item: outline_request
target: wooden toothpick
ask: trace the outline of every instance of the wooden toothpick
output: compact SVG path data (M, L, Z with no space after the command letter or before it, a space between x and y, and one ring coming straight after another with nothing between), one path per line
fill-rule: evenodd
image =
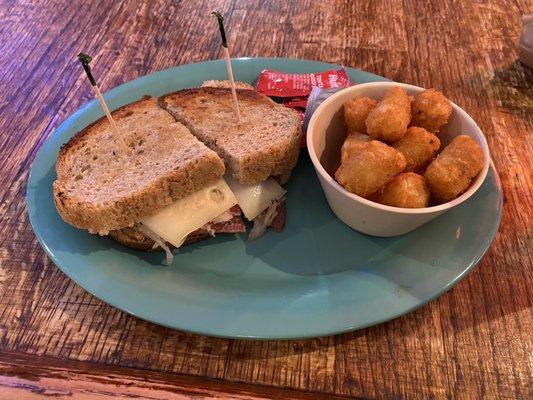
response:
M217 18L223 46L228 76L231 86L231 90L233 103L233 107L237 122L240 122L240 111L237 98L235 83L232 68L230 55L227 42L223 20L221 13L217 11L211 13Z
M121 133L113 118L109 109L92 74L89 64L92 60L92 57L88 55L83 53L79 53L77 57L81 63L88 78L92 88L110 124L121 144L128 153L132 150L127 146Z

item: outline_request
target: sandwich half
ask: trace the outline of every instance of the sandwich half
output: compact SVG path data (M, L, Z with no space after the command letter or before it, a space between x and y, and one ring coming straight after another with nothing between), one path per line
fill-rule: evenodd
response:
M168 244L178 247L185 243L205 238L217 232L241 232L245 230L236 198L224 179L225 165L219 156L200 141L182 124L178 122L167 112L158 106L154 98L146 97L139 101L126 105L112 113L127 148L123 145L104 117L82 130L61 148L56 164L57 179L53 184L53 195L57 211L66 222L95 234L110 235L124 245L141 249L148 249L160 246L168 251Z
M254 238L260 236L267 227L271 226L278 229L282 227L284 216L284 198L285 190L279 185L285 183L298 160L301 131L301 124L298 114L293 110L276 103L269 98L243 85L244 89L237 89L237 95L241 116L238 123L233 111L231 90L225 86L224 82L206 82L207 86L199 88L182 90L159 97L159 104L174 116L176 120L184 124L195 136L224 160L227 171L225 179L237 198L238 203L246 218L255 224L249 237Z

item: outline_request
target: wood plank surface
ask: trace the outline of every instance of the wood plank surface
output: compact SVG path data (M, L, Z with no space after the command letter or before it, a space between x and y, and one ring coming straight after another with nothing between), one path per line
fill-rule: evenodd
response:
M101 400L122 398L131 399L169 400L198 399L225 399L230 398L238 400L277 399L286 400L306 400L345 399L346 397L331 396L315 392L307 392L247 384L237 384L220 380L128 368L120 368L76 361L68 361L10 353L2 353L0 357L0 398L26 400L45 398L76 400Z
M104 368L125 368L121 376L131 376L133 386L141 384L135 376L141 370L154 379L154 389L164 390L157 374L180 374L239 383L366 398L417 399L522 399L531 398L533 378L533 249L533 128L533 71L516 61L522 14L533 13L533 3L526 1L499 0L480 2L474 0L429 2L421 0L345 1L278 0L176 1L72 1L62 0L16 1L0 0L0 345L0 373L19 383L25 379L24 362L31 368L40 356L58 363L79 362ZM91 296L61 273L40 248L29 224L25 206L25 193L29 167L39 146L63 120L93 95L74 57L80 50L95 55L94 72L103 90L168 67L222 57L218 34L207 14L218 8L225 15L233 56L293 57L332 62L366 70L398 81L437 88L472 115L486 135L504 192L504 211L500 230L486 255L470 275L443 297L402 318L357 332L309 340L273 341L243 341L212 338L171 330L131 317ZM216 387L219 391L255 397L260 392ZM46 386L44 369L31 378ZM73 374L82 375L88 370L76 363ZM24 385L10 387L24 394ZM0 390L0 398L12 398L7 393ZM276 397L276 392L265 392L265 397Z

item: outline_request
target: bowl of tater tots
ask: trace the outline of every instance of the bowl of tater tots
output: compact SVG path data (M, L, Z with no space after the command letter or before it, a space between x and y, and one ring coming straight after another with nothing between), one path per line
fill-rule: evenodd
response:
M490 160L487 143L480 129L470 116L439 91L395 82L373 82L349 87L334 94L319 106L310 120L307 135L307 145L310 156L329 205L338 218L352 228L370 235L388 237L408 233L467 200L479 189L487 174Z

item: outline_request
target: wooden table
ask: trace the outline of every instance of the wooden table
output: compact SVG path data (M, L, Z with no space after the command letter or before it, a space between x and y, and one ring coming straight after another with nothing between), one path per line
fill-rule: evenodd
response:
M444 398L525 399L532 395L533 202L532 177L533 72L516 61L522 14L533 12L533 4L527 0L499 0L479 5L475 0L430 2L410 0L366 1L233 1L76 1L44 0L37 2L0 0L0 243L0 399L51 397L75 399L128 398L179 399L191 396L250 398L325 398L333 395L366 398L415 399ZM222 57L218 33L208 13L216 8L225 14L234 56L259 56L303 58L338 63L377 73L391 79L426 87L436 86L473 116L487 137L502 182L505 198L503 221L492 246L475 270L451 291L426 306L406 316L375 327L338 336L297 341L245 341L218 339L171 330L134 318L94 298L63 275L37 244L25 208L25 193L29 167L39 146L68 115L93 96L75 57L79 51L87 51L96 57L93 70L104 90L163 68Z

